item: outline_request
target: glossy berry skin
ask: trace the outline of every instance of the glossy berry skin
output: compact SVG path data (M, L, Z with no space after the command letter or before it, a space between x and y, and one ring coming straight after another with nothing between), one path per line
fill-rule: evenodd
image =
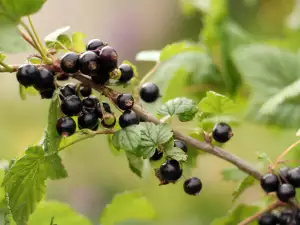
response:
M267 174L266 174L261 178L260 183L262 188L266 193L275 192L278 188L280 183L278 177L276 175L269 173Z
M35 89L40 90L47 89L53 87L54 83L54 77L53 73L49 70L45 68L39 68L40 74L39 72L39 76L36 79L36 81L34 85Z
M87 97L86 97L82 99L82 103L83 107L84 108L88 110L89 109L96 109L96 107L99 102L99 100L97 99L98 101L97 101L91 96Z
M80 55L79 60L79 68L82 73L88 75L95 73L100 69L99 60L97 54L91 51L87 51Z
M68 73L76 73L79 69L79 57L76 53L72 52L69 52L65 54L61 59L60 65L63 72Z
M182 170L178 161L171 159L172 160L167 160L165 163L160 166L160 174L163 180L166 181L174 182L178 180L182 175Z
M287 179L288 173L291 169L292 168L287 167L283 167L279 169L280 182L281 181L283 183L288 183L288 177Z
M300 167L295 167L297 168L291 169L287 172L287 176L286 177L288 182L294 186L296 188L300 187Z
M106 70L110 72L111 71L116 68L117 68L118 60L118 54L115 49L110 46L106 46L102 48L99 54L100 63L101 67L106 69Z
M279 217L279 224L282 225L293 225L292 222L294 218L294 214L292 210L288 209L287 209L282 212L281 213Z
M105 45L101 40L97 39L93 39L89 41L86 47L87 52L88 50L92 51L93 50L98 50L96 49L101 50L99 49L105 46Z
M142 100L148 103L152 103L156 101L160 96L160 94L159 89L157 85L153 83L146 83L142 85L140 89L140 96Z
M56 128L59 135L62 136L66 137L71 135L75 133L76 129L76 124L74 120L70 117L66 116L57 120Z
M62 101L61 106L61 110L65 115L70 116L74 116L80 113L82 109L82 105L81 101L79 97L75 95L72 95L67 97Z
M24 86L27 87L32 85L35 84L36 80L40 75L40 71L38 70L36 66L30 64L26 64L21 66L20 66L17 71L16 76L19 83Z
M119 79L120 82L125 83L126 83L131 80L134 76L134 72L132 67L128 64L121 64L119 67L119 68L121 72L121 77Z
M149 159L152 161L156 161L160 160L163 156L163 151L158 151L160 150L156 149L154 155Z
M109 114L105 114L105 115L101 121L102 126L106 128L113 128L115 126L116 122L116 118L113 114L107 113Z
M92 130L98 127L98 118L96 113L95 112L93 113L81 113L78 118L78 125L79 129L90 129Z
M60 98L63 99L67 97L72 95L76 95L76 85L71 83L67 84L60 89L60 94L61 92Z
M130 110L127 110L123 112L123 113L119 118L119 124L121 128L124 128L132 125L136 125L140 123L139 118L135 112Z
M183 141L179 140L174 140L174 147L177 147L181 149L186 153L187 153L188 149L187 150L187 146Z
M277 225L279 222L278 218L275 214L271 213L266 213L264 214L259 218L258 223L260 225Z
M283 202L287 202L291 199L295 197L296 193L295 188L290 184L281 184L278 189L277 188L276 194L279 200Z
M226 123L222 122L216 124L213 129L212 136L213 137L215 141L222 143L226 143L229 139L230 140L233 135L231 127Z
M51 88L45 89L39 91L40 93L41 98L44 99L50 99L52 98L55 91L55 87L54 84Z
M128 110L132 108L134 104L134 100L131 94L120 94L117 98L117 106L122 110Z
M202 183L200 179L196 177L191 177L193 178L188 179L185 181L183 186L184 188L185 193L189 194L190 195L198 195L200 192L202 188Z
M92 94L92 90L91 87L87 86L80 85L79 91L81 95L81 96L86 97L90 96Z
M105 102L102 102L102 106L103 106L102 110L104 110L106 113L113 114L112 110L111 109L109 104ZM98 103L96 110L96 111L98 118L102 119L103 117L102 111L101 111L100 106Z

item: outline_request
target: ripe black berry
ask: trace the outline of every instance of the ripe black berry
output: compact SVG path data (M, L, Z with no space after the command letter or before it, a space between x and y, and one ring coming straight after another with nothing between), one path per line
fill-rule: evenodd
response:
M62 71L64 71L66 73L76 73L79 69L79 57L76 53L72 52L67 52L62 58L60 64Z
M160 160L163 156L163 151L158 151L160 150L156 149L154 155L149 159L152 161L156 161Z
M74 116L78 114L82 109L82 105L81 101L79 97L75 95L71 95L71 96L66 97L63 101L61 105L61 109L64 114L68 116Z
M265 192L270 193L270 192L274 192L278 189L279 185L279 180L277 176L273 174L269 173L267 174L266 174L261 178L260 182L261 186Z
M93 39L89 41L87 45L86 50L100 50L100 48L105 46L105 45L101 40L97 39Z
M282 225L293 225L292 222L294 218L293 211L289 209L287 209L282 212L281 213L279 217L279 224Z
M121 77L119 79L120 82L125 83L131 80L134 76L134 72L132 67L128 64L121 64L119 67L119 68L121 72Z
M110 46L106 46L102 48L99 54L100 61L101 67L102 67L108 70L108 71L112 71L113 69L117 68L118 59L118 55L115 49Z
M283 167L279 169L279 173L280 179L282 183L288 183L288 177L287 179L288 173L291 169L288 167Z
M105 114L105 115L101 121L102 126L106 128L113 128L115 126L116 122L116 117L112 114L109 113Z
M47 89L53 87L54 83L54 76L52 72L45 68L39 68L40 74L39 72L39 76L36 79L34 86L37 90Z
M74 120L70 117L66 116L57 120L56 128L59 135L64 136L66 137L71 135L75 133L76 129L76 124Z
M184 144L186 143L180 140L174 140L174 147L177 147L181 149L185 152L187 153L187 149L188 151L187 146L188 145Z
M81 95L81 96L86 97L90 96L92 92L92 90L90 86L85 86L81 84L80 87L79 91Z
M67 97L72 95L76 95L76 85L71 83L70 83L68 84L67 84L63 87L60 89L60 94L61 92L60 98L63 99Z
M65 81L69 79L69 74L65 73L59 73L56 75L56 79L59 81Z
M33 85L38 77L40 76L40 71L33 65L29 64L25 64L25 65L20 66L17 71L16 75L18 82L22 85L26 87Z
M286 177L288 182L294 186L295 188L300 187L300 169L299 167L295 167L297 168L291 169L287 172L287 176Z
M102 109L103 111L104 109L105 113L113 114L112 110L111 109L109 104L105 102L102 102L102 107L103 105ZM102 119L103 117L102 111L101 112L100 106L98 103L96 110L98 117L98 118Z
M216 124L213 129L212 135L215 141L222 143L224 143L228 141L233 135L231 127L226 123L222 122L217 124Z
M105 70L100 69L97 73L95 73L91 74L92 81L97 84L102 84L102 85L106 84L110 77L109 72Z
M142 100L148 103L151 103L156 101L160 96L160 94L159 89L157 85L153 83L146 83L144 84L143 84L140 90L140 96Z
M82 99L82 104L84 109L88 110L92 110L96 109L97 105L99 102L99 101L95 96L95 98L92 96L88 96L90 97L86 97Z
M122 115L119 118L119 124L121 128L124 128L132 125L139 124L139 118L135 112L130 110L125 110L127 111L124 111Z
M170 181L173 182L178 180L182 175L182 170L178 161L171 159L172 160L167 160L165 163L160 166L160 172L162 179L166 181Z
M78 125L79 129L91 129L91 130L95 129L98 125L98 118L95 112L93 113L81 113L78 118Z
M290 199L295 197L296 193L295 188L290 184L281 184L276 192L278 199L283 202L288 202Z
M271 213L266 213L264 214L260 217L258 222L259 224L260 225L277 225L279 221L278 218L275 214Z
M202 188L202 183L200 179L195 177L191 177L193 178L187 179L184 183L184 189L185 193L186 193L190 195L198 195L200 192Z
M39 91L40 93L41 98L44 99L50 99L52 98L55 91L55 87L54 84L51 88L45 89Z
M127 110L132 108L134 104L134 100L131 94L120 94L117 99L117 106L122 110Z
M99 70L100 66L99 63L99 59L96 53L95 53L91 51L87 51L80 55L79 60L79 65L80 71L84 74L89 75L95 73Z

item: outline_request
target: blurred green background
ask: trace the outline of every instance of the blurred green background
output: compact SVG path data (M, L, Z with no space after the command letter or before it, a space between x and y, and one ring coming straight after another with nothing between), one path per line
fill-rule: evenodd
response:
M125 156L122 154L115 156L108 147L107 138L98 136L91 140L87 140L68 149L62 153L63 160L69 174L67 179L59 181L50 181L46 198L55 199L69 203L74 209L90 218L97 225L102 210L115 194L126 190L139 189L147 196L158 212L157 220L148 223L138 222L134 224L177 225L207 225L212 219L222 216L232 207L231 196L236 184L223 181L220 173L223 168L231 167L229 164L209 155L205 155L197 157L197 167L190 173L201 178L204 186L200 196L192 197L185 194L182 189L182 179L175 185L159 187L154 175L141 180L129 170ZM203 13L190 11L187 1L169 0L63 0L49 0L41 11L32 17L39 34L43 37L57 28L70 25L72 31L81 31L87 35L87 40L94 38L99 38L108 42L118 50L120 57L120 61L127 59L133 61L138 67L140 74L146 73L154 63L134 62L135 56L138 51L150 49L161 49L167 44L184 39L193 40L198 40L199 33L203 25ZM36 142L41 138L46 123L49 101L41 99L37 96L28 98L26 102L21 100L18 93L18 85L14 74L1 74L0 99L1 103L0 120L0 137L2 150L0 154L0 158L9 159L21 154L25 147ZM286 37L287 26L298 26L297 14L292 14L299 4L297 0L231 0L229 13L231 18L249 32L264 40L274 42L297 49L299 45L300 35L290 38ZM251 162L255 162L257 157L255 151L266 151L273 159L290 144L296 140L294 129L283 129L255 124L244 120L241 125L234 129L235 137L224 147L229 151L234 153ZM258 200L263 194L258 188L251 188L240 198L238 202ZM27 54L8 55L8 62L16 64L25 62ZM178 124L179 129L187 131L185 124ZM205 5L210 2L205 0L198 0L199 4ZM177 91L175 85L172 89L175 95ZM242 106L244 100L239 100Z

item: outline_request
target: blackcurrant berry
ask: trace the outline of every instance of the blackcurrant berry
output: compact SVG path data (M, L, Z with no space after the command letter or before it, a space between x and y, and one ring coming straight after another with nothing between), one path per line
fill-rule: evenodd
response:
M65 54L61 59L60 65L63 72L68 73L76 73L79 69L79 57L76 53L72 52L69 52Z
M82 102L83 108L88 109L96 109L97 105L99 102L100 101L96 98L93 98L93 96L88 96L90 97L86 97L82 99Z
M76 124L74 120L70 117L66 116L57 120L56 128L59 135L64 136L66 137L71 135L75 133L76 129Z
M180 167L180 166L179 162L173 159L169 160L168 159L165 163L160 166L160 173L163 179L163 180L173 182L177 181L182 175L182 170Z
M127 110L123 112L123 113L119 118L119 124L121 128L124 128L132 125L139 124L139 118L135 112L130 110Z
M134 100L131 94L120 94L117 99L117 106L122 110L128 110L132 108L134 104Z
M43 89L39 91L40 93L41 98L44 99L50 99L52 98L55 91L55 86L53 85L52 87L47 89Z
M212 135L215 141L222 143L224 143L231 139L231 138L233 135L231 127L226 123L222 122L221 122L217 124L216 124L213 129Z
M156 149L154 155L149 159L152 161L156 161L160 160L163 156L163 151L158 151L160 150Z
M96 73L92 74L91 75L92 81L97 84L102 84L102 85L106 84L109 80L110 76L108 71L100 69L101 70Z
M98 126L98 118L95 112L93 113L81 113L78 118L78 125L79 129L91 129L91 130Z
M115 126L116 122L116 117L112 114L109 113L105 114L105 115L101 121L102 126L106 128L113 128Z
M290 184L281 184L276 192L278 199L283 202L287 202L291 199L295 197L296 193L295 188Z
M49 70L45 68L39 68L40 73L39 74L34 85L35 89L39 90L46 89L53 87L54 83L54 77L53 73Z
M188 149L187 150L187 145L185 144L186 143L180 140L174 140L174 147L177 147L181 149L185 152L187 153Z
M288 167L283 167L279 169L279 173L280 179L282 183L287 183L288 181L288 177L287 179L288 173L291 169Z
M148 103L150 103L154 102L160 97L160 93L159 89L157 85L153 83L146 83L142 85L140 91L140 96L142 100Z
M68 75L70 74L64 73L59 73L56 75L56 79L59 81L64 81L68 80L70 76Z
M72 95L76 95L76 85L71 83L67 84L60 89L60 94L61 92L60 98L63 99L67 97Z
M89 51L96 50L100 50L100 48L105 46L105 45L101 40L97 39L93 39L89 41L87 45L86 50L91 50Z
M296 224L296 225L300 225L300 211L299 208L296 212L295 216Z
M273 174L269 173L267 174L266 174L261 178L260 183L263 190L268 193L273 192L274 192L278 189L279 185L279 180L277 176Z
M134 76L134 72L132 67L128 64L121 64L119 67L119 68L121 72L121 77L119 79L120 82L125 83L131 80Z
M80 99L79 97L75 95L72 95L67 97L62 101L61 108L62 111L65 115L70 116L74 116L81 112L82 108L82 104Z
M17 71L16 76L19 83L24 86L27 87L32 85L35 84L36 80L40 75L40 71L38 70L36 66L30 64L26 64L21 66L20 66Z
M87 51L80 55L79 60L79 65L80 71L84 74L89 75L97 72L100 68L99 62L99 58L98 58L97 54L91 51Z
M284 211L280 213L279 220L279 224L282 225L292 225L292 222L294 218L293 219L294 215L292 214L294 214L292 210L287 209L285 210Z
M116 68L117 68L118 59L118 55L115 49L110 46L106 46L102 48L99 54L100 61L101 67L102 67L108 70L109 72Z
M190 195L198 195L200 192L202 188L202 183L200 179L196 177L192 177L192 178L185 180L184 185L183 185L185 193L186 193Z
M259 219L258 221L259 225L277 225L279 221L277 216L275 214L271 213L264 213Z
M295 167L297 168L291 169L287 172L287 176L286 177L288 182L294 186L295 188L300 187L300 167Z
M90 86L86 86L81 84L79 89L79 93L80 91L81 96L86 97L90 96L92 94L92 90Z
M105 102L102 102L102 107L103 105L102 109L103 111L104 109L105 113L113 114L112 110L111 109L109 104ZM96 110L98 117L98 118L102 119L103 117L102 111L101 112L100 106L98 103Z

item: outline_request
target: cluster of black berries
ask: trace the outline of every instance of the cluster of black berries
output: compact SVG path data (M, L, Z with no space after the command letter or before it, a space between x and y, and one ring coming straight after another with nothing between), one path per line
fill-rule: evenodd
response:
M259 219L258 224L261 225L300 225L300 210L296 209L295 210L289 209L288 210L287 208L280 211L275 212L269 212L262 215Z

